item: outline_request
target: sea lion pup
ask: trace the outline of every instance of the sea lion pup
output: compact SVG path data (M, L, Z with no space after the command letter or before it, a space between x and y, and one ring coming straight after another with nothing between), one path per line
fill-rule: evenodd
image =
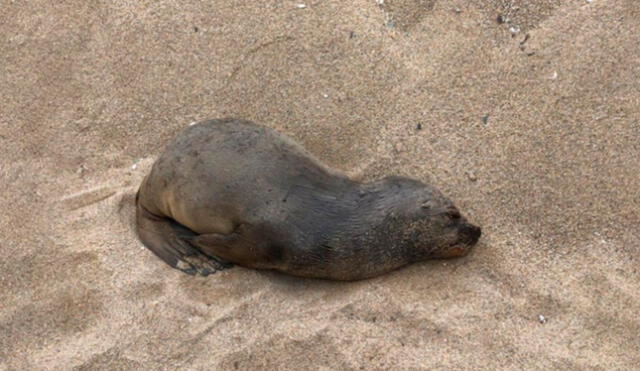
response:
M137 231L142 242L168 264L187 273L207 275L235 264L251 268L277 270L291 275L341 280L356 280L376 276L414 262L435 258L448 258L466 255L481 235L481 229L467 222L450 200L435 188L415 180L393 176L369 183L361 183L327 167L287 136L245 120L228 118L201 122L187 128L170 143L142 183L137 195Z

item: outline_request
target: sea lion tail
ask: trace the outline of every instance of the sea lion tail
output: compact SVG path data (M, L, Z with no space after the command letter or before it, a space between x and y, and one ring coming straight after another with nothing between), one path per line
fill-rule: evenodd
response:
M191 275L199 274L205 276L229 268L232 264L213 258L205 254L188 242L197 236L196 233L169 218L161 217L151 213L138 202L138 195L136 195L136 227L139 238L148 249L172 267Z

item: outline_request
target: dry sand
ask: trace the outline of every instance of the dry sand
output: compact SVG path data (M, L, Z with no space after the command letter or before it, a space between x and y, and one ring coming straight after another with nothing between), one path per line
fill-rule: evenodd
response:
M375 0L217 1L2 1L0 8L0 124L1 171L0 218L0 370L49 369L382 369L387 368L632 369L640 364L640 2L636 0L480 0L387 0L380 6ZM193 120L230 115L252 119L291 135L329 164L363 179L401 173L434 183L453 199L472 221L483 226L484 236L473 254L460 260L419 263L376 279L352 283L297 279L274 273L235 268L206 278L188 276L168 267L143 247L132 232L133 196L138 184L168 139Z

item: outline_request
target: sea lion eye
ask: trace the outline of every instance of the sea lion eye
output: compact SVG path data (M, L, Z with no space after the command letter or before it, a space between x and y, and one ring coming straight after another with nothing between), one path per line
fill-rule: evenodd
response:
M458 210L452 210L448 213L451 218L455 220L460 219L461 215Z

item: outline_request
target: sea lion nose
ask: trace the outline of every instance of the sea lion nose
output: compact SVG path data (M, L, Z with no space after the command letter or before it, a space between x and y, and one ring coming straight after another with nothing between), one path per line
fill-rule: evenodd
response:
M481 236L481 228L471 224L465 223L460 227L460 231L469 245L475 245Z

